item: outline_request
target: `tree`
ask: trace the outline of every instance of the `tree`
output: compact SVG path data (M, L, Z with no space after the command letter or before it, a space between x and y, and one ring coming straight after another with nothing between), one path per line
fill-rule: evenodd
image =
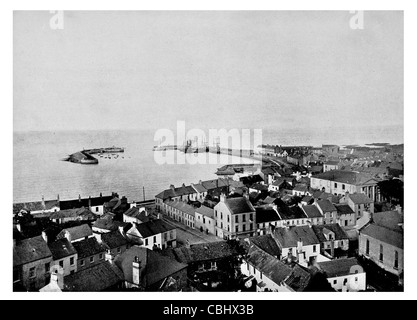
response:
M404 196L404 190L403 181L402 181L398 179L389 179L391 180L386 180L378 182L378 186L380 190L382 196L387 199L387 201L391 203L392 202L397 203L403 206Z

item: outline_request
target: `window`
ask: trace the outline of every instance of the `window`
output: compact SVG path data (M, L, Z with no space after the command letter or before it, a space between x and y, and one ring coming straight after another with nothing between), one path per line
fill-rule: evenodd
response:
M242 225L242 231L245 232L246 230L246 225Z
M94 256L90 257L90 263L93 263L94 261Z
M99 259L102 260L103 258L103 254L101 252L99 255Z
M231 216L227 215L227 220L228 224L230 221L230 217Z
M337 188L337 183L334 183L334 187Z
M223 219L223 215L221 211L220 216L221 214L221 219Z
M203 223L205 223L205 217L203 217Z
M358 277L355 277L355 282L358 282Z
M215 217L217 217L217 210L213 211L215 212Z
M396 269L398 269L398 251L395 251L394 267Z
M45 272L49 272L50 270L50 263L46 263L45 266Z
M100 211L99 210L98 206L97 208L96 206L96 212Z
M59 262L59 266L63 268L63 264L65 264L63 262L65 261L62 260L60 261Z
M244 213L242 216L242 222L246 222L246 216Z
M238 219L239 221L238 216L239 215L236 215L235 218L235 222L238 223Z
M313 252L316 252L316 245L313 245Z
M253 214L251 212L250 216L250 220L253 221Z
M164 241L167 241L168 237L168 233L164 233Z
M379 259L382 263L383 261L383 246L381 243L380 248Z
M121 253L121 248L119 248L121 247L117 248L117 253Z
M344 225L347 226L348 226L348 220L343 221L345 222Z
M85 263L84 260L80 260L80 266L84 266Z
M35 267L33 267L29 269L29 278L34 278L35 276Z
M346 185L342 184L342 190L345 190L345 186Z
M145 246L148 246L148 239L145 239Z
M235 228L236 234L239 230L239 227L237 225Z
M74 257L71 257L70 260L70 265L74 265Z
M337 284L337 280L334 280L333 283L335 286Z
M174 231L172 231L174 230L170 231L170 239L174 239Z
M153 237L153 242L156 243L156 236Z

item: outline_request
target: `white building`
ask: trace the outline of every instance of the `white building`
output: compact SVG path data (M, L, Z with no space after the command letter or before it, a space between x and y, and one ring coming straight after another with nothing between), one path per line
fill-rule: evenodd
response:
M145 247L149 249L156 249L154 248L164 249L170 247L176 247L176 229L162 220L158 219L147 222L139 224L133 223L132 228L128 230L126 234L129 239L133 242Z

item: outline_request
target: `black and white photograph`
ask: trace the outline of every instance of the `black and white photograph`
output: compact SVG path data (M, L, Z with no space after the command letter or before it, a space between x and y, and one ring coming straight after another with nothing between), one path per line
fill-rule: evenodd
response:
M281 293L325 293L332 296L360 293L403 293L411 270L403 265L413 246L404 253L404 221L411 203L404 204L404 10L13 10L12 163L12 212L4 223L14 238L12 261L14 278L7 280L12 293L60 296L69 292L83 294L94 292L118 294L168 293L174 299L201 293L224 294L242 293L279 299ZM163 314L180 314L181 310L168 305ZM243 312L251 313L250 305L241 305ZM213 305L208 314L222 311ZM192 307L188 316L198 317Z

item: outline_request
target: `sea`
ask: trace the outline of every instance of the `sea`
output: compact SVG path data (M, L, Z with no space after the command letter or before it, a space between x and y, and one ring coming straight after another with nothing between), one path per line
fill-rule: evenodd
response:
M129 201L149 200L172 184L178 186L216 178L215 173L218 167L229 163L255 163L257 160L226 156L209 159L207 154L193 155L179 154L179 151L154 152L152 147L158 144L154 139L156 130L118 130L96 131L88 130L84 131L57 131L53 132L41 131L13 132L13 203L35 201L56 199L59 195L60 200L75 199L79 197L94 197L100 194L109 195L114 192L127 197ZM380 128L364 128L360 130L322 130L309 128L303 129L270 129L262 131L262 143L278 145L303 145L320 146L324 144L346 144L387 143L398 144L403 142L403 130L401 126ZM98 165L83 165L61 160L68 155L84 149L102 148L111 146L124 147L126 151L110 158L96 157L100 160ZM170 163L160 163L166 158Z

